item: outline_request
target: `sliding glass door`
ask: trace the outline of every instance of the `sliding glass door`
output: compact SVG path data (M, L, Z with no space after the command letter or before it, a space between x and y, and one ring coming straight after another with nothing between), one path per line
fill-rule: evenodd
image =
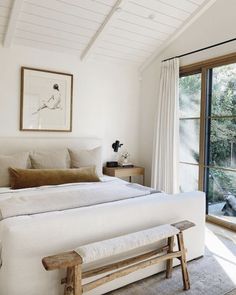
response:
M219 216L225 219L236 223L236 63L224 66L216 67L209 70L209 96L207 120L208 129L206 142L208 147L206 155L207 157L206 163L207 167L206 172L206 190L208 197L208 213L215 216Z
M207 196L207 205L206 212L210 215L236 224L236 63L211 67L203 67L192 73L183 74L180 78L180 191L189 191L199 189L205 191Z

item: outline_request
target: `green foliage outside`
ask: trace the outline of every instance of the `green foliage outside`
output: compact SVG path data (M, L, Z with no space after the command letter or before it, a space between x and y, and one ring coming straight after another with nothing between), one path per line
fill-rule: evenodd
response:
M235 64L215 68L213 69L212 92L211 111L210 109L211 116L216 118L210 120L210 140L209 161L209 165L214 166L233 169L236 169L236 64ZM180 78L180 117L200 117L201 78L201 74L197 74ZM209 186L208 197L210 202L215 202L222 201L224 195L230 192L236 194L236 172L229 172L224 170L214 169L209 169ZM199 155L192 151L192 154L195 160L198 161ZM230 119L226 117L230 115ZM180 134L182 131L180 128Z

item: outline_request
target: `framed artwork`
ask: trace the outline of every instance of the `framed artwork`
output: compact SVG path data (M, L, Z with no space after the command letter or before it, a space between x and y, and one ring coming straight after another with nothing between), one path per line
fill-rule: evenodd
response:
M25 131L45 131L68 132L72 132L72 109L73 75L65 73L44 70L32 68L22 67L21 70L21 95L20 118L20 130Z

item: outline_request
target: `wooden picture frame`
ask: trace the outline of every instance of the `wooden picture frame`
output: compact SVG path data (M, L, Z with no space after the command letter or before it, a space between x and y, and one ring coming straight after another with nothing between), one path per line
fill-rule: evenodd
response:
M27 67L21 67L21 86L20 109L20 131L41 131L64 132L72 132L72 116L73 94L73 76L72 74Z

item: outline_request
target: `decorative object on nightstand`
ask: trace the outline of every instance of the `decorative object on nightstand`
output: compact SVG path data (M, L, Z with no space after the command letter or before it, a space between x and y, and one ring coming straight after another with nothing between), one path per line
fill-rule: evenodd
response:
M119 166L129 168L135 167L134 166L130 161L130 153L129 155L128 151L124 151L123 153L122 151L119 162Z
M112 147L115 153L117 153L119 149L124 144L121 144L119 140L116 140L113 144L112 142ZM119 165L118 161L110 161L106 162L106 167L118 167ZM116 157L117 159L117 156Z
M145 182L145 170L143 167L135 166L133 167L105 167L103 168L103 172L105 175L122 178L125 177L129 177L129 181L131 182L132 180L132 176L142 176L143 178L143 186Z
M119 140L116 140L112 145L112 147L114 151L114 152L118 152L118 149L122 147L121 146L124 144L121 144Z
M106 163L106 167L111 167L109 168L114 167L118 167L119 166L117 161L109 161L107 162Z

